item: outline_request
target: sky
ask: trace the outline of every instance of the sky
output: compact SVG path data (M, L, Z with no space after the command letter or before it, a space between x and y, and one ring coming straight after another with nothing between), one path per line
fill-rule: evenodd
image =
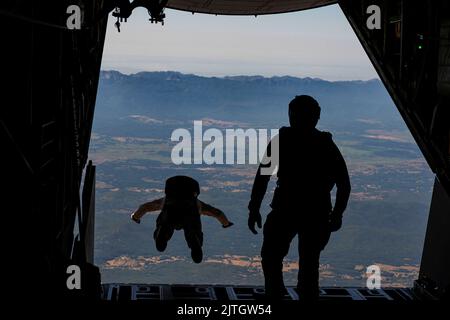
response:
M207 76L225 76L238 75L289 76L320 78L331 81L340 80L364 80L379 78L341 10L337 5L320 8L292 13L257 16L219 16L203 14L198 14L166 9L165 25L149 23L146 9L140 8L136 9L126 23L122 22L120 34L114 26L116 19L110 15L108 23L102 66L102 70L116 70L128 74L143 71L176 71Z

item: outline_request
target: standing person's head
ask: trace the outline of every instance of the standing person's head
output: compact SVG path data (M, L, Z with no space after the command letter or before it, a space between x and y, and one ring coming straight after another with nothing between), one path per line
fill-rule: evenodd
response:
M316 126L320 117L321 108L316 100L310 96L306 95L301 95L295 97L289 104L289 120L291 127L297 128L303 131L312 131Z

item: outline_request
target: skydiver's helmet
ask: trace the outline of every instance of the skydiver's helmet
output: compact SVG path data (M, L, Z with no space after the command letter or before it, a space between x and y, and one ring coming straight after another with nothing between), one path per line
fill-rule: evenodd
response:
M312 97L307 95L299 95L294 98L289 104L289 120L292 127L307 131L314 129L317 124L320 117L321 109L318 102Z
M167 211L170 221L175 224L177 229L180 229L185 218L195 215L199 215L197 202L197 198L200 193L199 183L193 178L186 176L174 176L166 179L165 190L165 202L163 210Z

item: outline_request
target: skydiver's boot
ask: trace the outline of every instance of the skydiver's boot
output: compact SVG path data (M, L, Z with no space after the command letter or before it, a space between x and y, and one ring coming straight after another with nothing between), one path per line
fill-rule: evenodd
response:
M201 263L203 258L203 252L201 247L193 247L195 248L191 248L191 254L192 260L196 263Z
M170 227L165 227L161 225L159 225L155 230L153 235L155 242L156 247L159 252L161 252L165 251L168 242L172 236L174 231L174 229Z
M203 240L203 236L202 232L194 232L194 231L187 228L185 228L185 238L189 247L191 250L191 256L192 260L196 263L201 263L203 259L203 253L202 248Z

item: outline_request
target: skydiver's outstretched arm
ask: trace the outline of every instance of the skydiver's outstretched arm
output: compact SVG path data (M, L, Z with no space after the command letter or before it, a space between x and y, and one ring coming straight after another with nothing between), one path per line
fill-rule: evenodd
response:
M210 216L216 218L222 225L225 228L229 227L233 225L233 223L229 221L225 214L219 209L216 208L210 205L199 200L198 201L200 205L200 214Z
M140 219L148 212L156 211L161 210L164 204L164 197L143 204L131 215L131 219L137 223L140 223Z

